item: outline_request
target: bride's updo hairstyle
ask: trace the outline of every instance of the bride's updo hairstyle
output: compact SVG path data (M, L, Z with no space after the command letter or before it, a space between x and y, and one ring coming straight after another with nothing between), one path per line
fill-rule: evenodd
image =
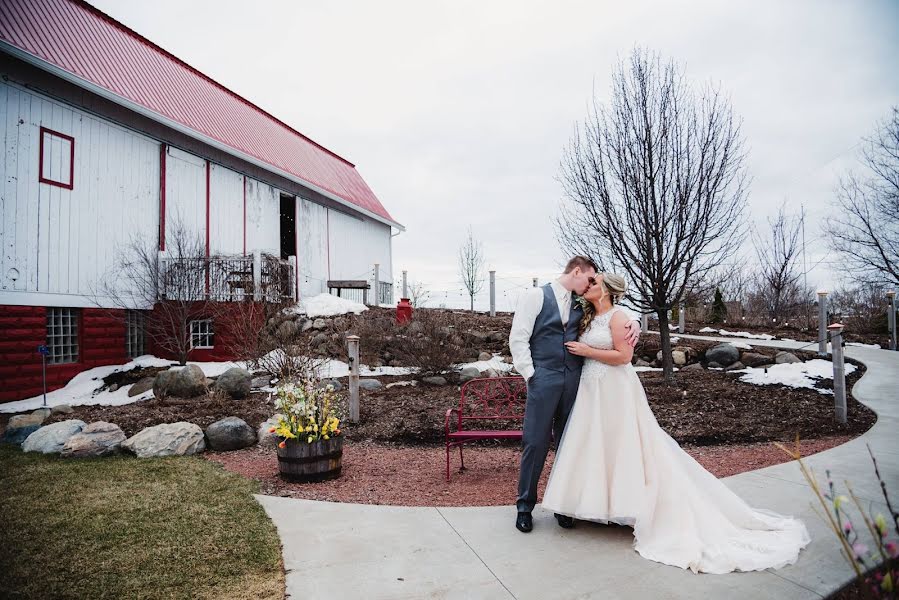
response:
M621 276L613 273L602 272L602 284L606 293L610 295L613 306L619 304L626 294L627 286L625 279ZM595 316L595 309L592 303L584 302L584 314L581 320L578 334L579 338L586 331Z

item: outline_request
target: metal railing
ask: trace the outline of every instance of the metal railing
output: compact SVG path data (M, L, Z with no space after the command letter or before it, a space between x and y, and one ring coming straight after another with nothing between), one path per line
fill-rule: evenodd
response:
M160 258L160 271L158 281L158 295L160 299L177 300L234 302L248 300L278 302L295 298L296 282L294 264L274 256L258 253L248 256L216 256L200 258Z

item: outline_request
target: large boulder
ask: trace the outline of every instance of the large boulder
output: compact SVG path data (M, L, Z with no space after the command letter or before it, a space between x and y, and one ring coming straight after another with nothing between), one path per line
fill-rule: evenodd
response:
M700 371L704 370L704 369L701 363L692 363L690 364L685 366L680 370L683 371Z
M332 387L334 392L338 392L342 390L344 386L339 380L335 379L323 379L317 384L317 388L324 389L330 386Z
M687 364L687 352L681 349L673 349L671 355L672 353L672 361L675 366L682 366ZM657 363L661 363L663 357L661 349L656 356Z
M134 384L131 387L128 391L128 396L133 397L144 393L153 389L155 380L153 377L144 377Z
M726 367L740 360L740 354L738 349L730 343L722 343L711 348L706 351L705 356L706 362L714 362Z
M162 424L144 429L124 442L121 446L141 458L169 456L176 455L192 455L202 452L205 448L205 441L204 434L201 428L193 423L183 422Z
M422 382L430 385L439 386L443 386L447 385L447 381L444 377L438 376L432 376L430 377L426 377L422 378Z
M359 379L359 387L362 389L372 391L381 389L384 385L376 379Z
M22 450L25 452L37 452L45 454L53 454L61 452L66 442L74 435L82 431L87 424L80 420L67 420L48 425L40 428L27 437L22 444Z
M744 364L742 362L738 361L725 368L725 371L735 371L742 370L746 368Z
M742 353L740 361L748 367L758 367L765 364L769 364L771 362L771 358L762 354L751 352Z
M60 456L67 458L74 458L97 457L118 454L126 437L124 433L118 426L111 423L99 421L88 425L67 440L61 449Z
M295 321L289 320L283 322L278 328L276 334L280 340L289 340L295 337L299 331L299 327Z
M7 424L7 429L13 429L33 425L41 425L46 418L43 414L39 413L38 414L33 413L29 414L21 415L16 415L10 418L9 422Z
M74 409L68 404L60 404L52 407L51 411L51 415L62 414L70 414L74 412Z
M492 353L486 352L480 352L478 356L478 360L481 361L490 361L493 357Z
M20 446L28 437L41 428L40 424L32 422L31 423L12 428L8 426L0 439L0 443L9 444Z
M53 414L52 407L42 407L32 411L31 416L37 417L41 419L40 424L44 424L42 423Z
M779 352L775 357L775 364L782 364L797 363L802 362L798 357L791 353L787 352Z
M227 417L209 425L205 433L211 449L218 451L224 451L235 450L248 447L256 443L258 434L245 421L236 417Z
M327 328L327 321L321 318L316 318L312 323L311 327L316 330L322 330Z
M156 377L153 387L154 395L158 398L169 396L188 398L205 394L207 390L207 379L202 370L197 365L188 365L180 369L160 372Z
M215 386L217 389L222 391L232 398L237 399L241 399L245 398L249 395L251 388L251 383L253 378L252 373L242 368L235 367L230 369L218 377Z
M275 414L263 423L261 423L257 431L257 438L260 446L274 448L280 441L280 439L277 435L270 431L272 428L276 427L279 419L283 415Z
M460 382L464 382L480 377L480 372L477 368L470 366L463 368L460 374Z

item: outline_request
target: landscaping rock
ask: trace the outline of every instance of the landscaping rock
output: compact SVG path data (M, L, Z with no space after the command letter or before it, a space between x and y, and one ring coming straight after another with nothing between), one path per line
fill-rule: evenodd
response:
M223 391L232 398L237 399L241 399L246 398L249 394L251 389L252 373L243 368L235 367L229 369L218 378L215 385L216 389Z
M146 377L141 379L130 388L128 392L128 397L133 397L144 393L153 389L154 385L154 377Z
M307 320L304 320L301 326L301 332L305 332L309 330L313 327L313 321L309 319L305 319Z
M175 376L172 380L169 386L169 394L176 397L187 398L198 396L207 393L207 378L201 369L195 365L188 365L175 372Z
M709 369L723 369L724 367L720 363L714 362L710 362L706 364Z
M254 445L257 440L257 433L242 419L233 416L224 418L209 425L205 433L210 447L217 451L227 451L245 448Z
M333 320L333 324L336 329L340 331L345 331L348 326L348 320L344 317L337 317Z
M119 453L122 445L126 438L124 432L116 425L108 422L98 421L83 427L81 431L70 437L63 446L60 453L60 457L69 458L100 457Z
M162 424L144 429L124 442L121 446L141 458L179 455L193 455L202 452L205 448L204 434L201 428L193 423L183 422Z
M270 386L271 382L271 377L267 375L253 378L250 383L251 389L258 389Z
M31 413L26 415L16 415L10 418L9 422L7 424L7 429L13 429L33 425L41 425L45 419L44 415Z
M652 367L651 363L644 360L638 358L634 364L634 366L639 367Z
M408 324L406 328L409 333L418 333L423 332L424 326L419 321L413 321Z
M311 328L317 330L322 330L327 328L327 322L321 318L317 318L311 323Z
M27 452L39 452L45 454L53 454L61 452L66 442L74 435L82 431L87 424L80 420L66 420L41 427L28 436L22 443L22 451Z
M112 383L107 389L107 391L111 393L114 392L118 391L119 387L120 386L116 383Z
M439 386L443 386L447 385L447 381L444 377L438 376L433 376L431 377L426 377L422 378L422 382L432 385Z
M359 387L362 389L372 391L381 389L384 385L376 379L360 379L359 383Z
M154 379L152 389L156 398L162 398L173 395L171 392L171 388L177 375L176 371L170 369L165 371L159 372Z
M462 369L460 376L460 382L464 382L480 377L480 373L478 369L474 367L469 366Z
M70 405L66 404L60 404L52 407L51 411L51 415L62 414L70 414L75 411Z
M746 368L744 364L738 361L725 368L725 371L730 371L741 370Z
M339 380L335 379L326 379L321 381L320 381L317 387L320 389L323 389L330 385L333 387L333 391L338 392L342 390L344 386Z
M491 378L495 378L500 377L499 372L492 368L488 368L480 373L480 377Z
M713 347L706 351L705 356L706 361L711 362L715 362L725 366L731 365L740 360L740 354L738 349L729 343L723 343Z
M326 344L330 341L330 337L326 334L321 332L313 336L310 343L313 346L317 347Z
M487 340L491 342L500 342L504 341L509 337L506 333L499 331L493 331L488 333Z
M695 371L704 370L703 366L699 363L692 363L690 364L685 366L680 370L683 371Z
M687 355L684 351L675 349L677 350L672 350L672 361L675 366L684 366L687 362ZM662 360L662 351L660 350L657 354L656 359L660 364Z
M35 410L30 413L34 416L41 418L41 425L48 418L52 415L52 407L41 407Z
M469 338L476 342L484 343L488 341L489 334L484 332L478 331L468 331L464 334Z
M273 448L281 441L276 434L270 432L270 429L277 426L278 418L282 415L278 414L275 414L263 423L261 423L257 430L257 439L260 446Z
M788 352L778 352L775 357L775 364L783 364L796 363L803 362L793 354Z
M770 363L771 359L770 357L757 353L751 352L744 352L741 356L740 361L747 366L752 367L757 367L760 365Z
M37 423L31 423L26 425L22 425L14 428L7 427L3 435L0 439L0 443L11 444L19 446L32 434L41 428L41 425Z
M492 353L486 352L480 352L478 356L478 360L481 361L490 361L493 357Z
M503 358L503 362L507 364L514 364L514 361L512 357L510 356L506 356Z
M282 340L289 340L296 336L299 330L299 328L296 322L288 320L281 323L276 332L277 337Z

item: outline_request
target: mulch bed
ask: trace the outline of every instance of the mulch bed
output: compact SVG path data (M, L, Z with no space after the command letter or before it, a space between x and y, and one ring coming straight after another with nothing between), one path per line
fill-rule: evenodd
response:
M228 470L260 482L261 493L313 500L370 504L417 506L480 506L513 505L516 498L520 453L517 447L501 447L485 444L471 444L465 448L466 470L460 474L458 450L451 452L451 482L445 481L445 455L443 446L404 446L348 441L344 447L342 476L327 482L302 484L285 482L278 475L278 464L275 450L256 447L234 452L203 454L207 459L221 464ZM771 443L733 446L684 446L686 450L707 469L719 478L788 461L790 457ZM854 437L850 435L802 441L802 453L808 455L834 447ZM541 497L552 465L553 455L551 451L538 487Z

